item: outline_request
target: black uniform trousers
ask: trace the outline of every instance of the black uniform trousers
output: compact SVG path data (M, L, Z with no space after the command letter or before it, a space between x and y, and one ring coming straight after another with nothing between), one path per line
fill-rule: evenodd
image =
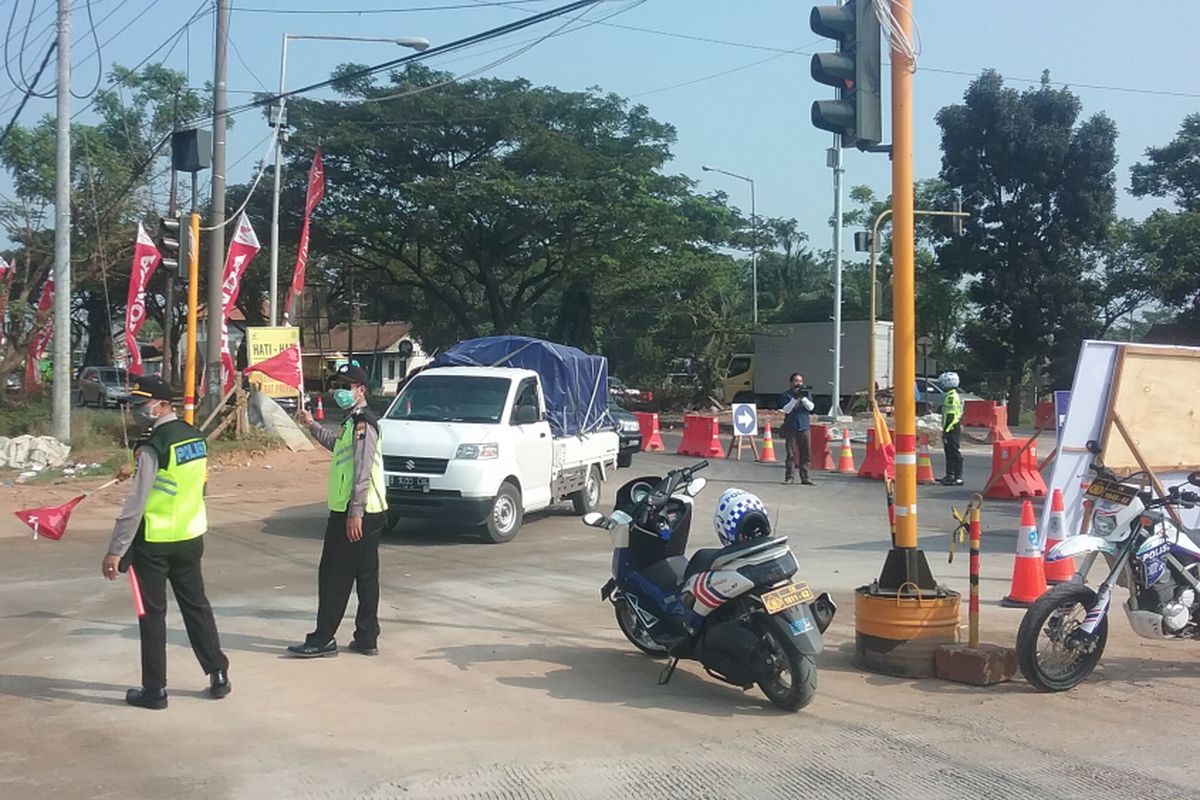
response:
M810 452L811 447L809 430L797 430L789 427L784 429L786 460L786 468L785 475L786 479L792 479L797 472L802 482L809 480Z
M387 524L387 512L365 514L363 520L363 537L357 542L351 542L346 535L346 512L330 511L318 572L318 608L316 629L305 638L308 644L324 645L333 639L344 616L352 588L357 587L358 602L354 640L366 647L375 647L380 631L378 617L379 595L379 545L381 535Z
M212 608L206 596L201 567L204 545L204 536L177 542L147 542L140 530L131 547L131 563L136 571L146 614L139 620L142 669L142 687L147 690L166 688L166 588L169 580L179 607L193 652L206 674L228 669L228 659L221 649Z
M943 433L943 443L946 462L946 477L961 479L963 470L963 458L961 452L961 424L955 426L952 430Z

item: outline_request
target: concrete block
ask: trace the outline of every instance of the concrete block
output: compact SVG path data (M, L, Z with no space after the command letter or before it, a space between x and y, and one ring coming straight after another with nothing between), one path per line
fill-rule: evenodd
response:
M1018 669L1015 649L991 644L980 644L976 649L964 644L941 646L935 653L935 672L938 677L946 680L980 686L985 686L1009 681Z

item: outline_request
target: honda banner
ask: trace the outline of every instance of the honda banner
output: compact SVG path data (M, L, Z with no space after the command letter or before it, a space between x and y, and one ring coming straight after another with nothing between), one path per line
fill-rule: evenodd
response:
M307 192L305 213L293 281L285 306L284 313L285 320L290 317L293 302L302 292L305 284L310 232L310 219L313 211L323 197L324 191L324 176L322 154L318 146L310 169Z
M44 282L34 321L34 330L30 341L26 367L25 386L27 390L40 383L40 362L49 346L53 336L53 328L51 319L54 285L52 274Z
M261 247L247 216L244 212L239 217L235 234L231 242L225 263L221 290L223 311L222 316L221 357L222 394L227 393L233 388L236 374L231 353L229 349L228 320L236 303L240 291L241 281L247 265Z
M139 221L133 258L127 303L125 330L125 342L128 355L128 371L130 375L143 375L143 369L139 346L136 339L138 333L142 327L146 317L145 292L151 275L161 259L160 252Z

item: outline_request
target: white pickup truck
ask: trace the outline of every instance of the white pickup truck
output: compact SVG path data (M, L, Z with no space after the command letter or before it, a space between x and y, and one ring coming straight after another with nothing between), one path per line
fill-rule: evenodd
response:
M616 466L620 441L609 420L590 432L556 435L552 427L541 376L533 370L503 366L439 366L411 377L381 419L384 468L391 519L426 518L450 525L479 529L488 542L510 542L519 532L523 515L569 499L580 516L598 507L602 482Z

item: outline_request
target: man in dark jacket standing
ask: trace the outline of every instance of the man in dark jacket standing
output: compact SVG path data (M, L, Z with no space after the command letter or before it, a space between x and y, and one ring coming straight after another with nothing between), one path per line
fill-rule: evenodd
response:
M793 484L797 473L803 485L815 485L809 476L810 454L810 415L814 407L809 391L805 388L803 376L799 373L793 373L790 377L790 388L781 396L781 408L785 416L782 428L784 434L786 449L786 463L785 484Z
M309 427L310 433L333 454L328 483L329 515L318 573L318 607L316 627L301 644L287 647L293 656L307 658L337 656L338 650L335 635L345 613L352 588L357 584L358 604L354 637L348 646L351 651L370 656L378 655L379 540L387 524L387 507L378 419L366 405L367 374L357 364L344 364L336 372L334 402L348 414L337 434L316 423L306 409L298 412L298 419Z

